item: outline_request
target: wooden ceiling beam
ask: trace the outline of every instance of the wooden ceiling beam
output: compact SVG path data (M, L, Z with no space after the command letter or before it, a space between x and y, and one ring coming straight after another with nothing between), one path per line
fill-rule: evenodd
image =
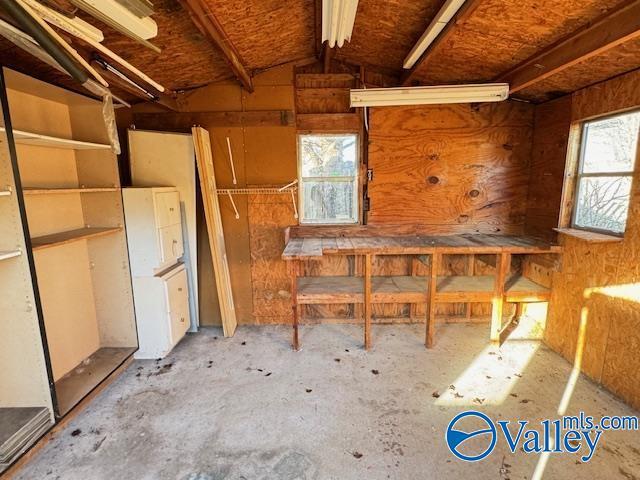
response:
M193 22L200 32L216 47L222 52L225 59L240 82L245 89L250 92L254 91L252 79L242 61L238 52L221 25L207 4L205 0L179 0L183 7L189 14Z
M531 86L561 71L631 40L640 37L640 0L630 0L546 48L535 54L512 69L497 77L496 81L510 83L510 93L514 93Z
M411 86L414 80L416 73L422 65L426 63L436 48L448 40L461 24L465 23L475 11L483 0L466 0L454 16L418 60L411 69L403 74L400 82L402 86Z
M181 131L189 131L193 125L200 125L208 127L224 127L277 126L288 127L295 126L296 122L294 112L290 110L267 110L263 111L250 111L240 112L236 111L161 113L134 113L134 124L138 129Z

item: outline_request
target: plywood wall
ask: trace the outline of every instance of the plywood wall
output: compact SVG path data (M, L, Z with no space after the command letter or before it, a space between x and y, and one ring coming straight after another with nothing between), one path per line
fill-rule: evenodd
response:
M564 247L562 270L554 275L545 340L548 345L572 362L579 361L582 371L635 407L640 409L640 384L637 379L637 373L640 369L640 252L640 162L636 162L636 171L633 182L631 206L624 238L618 242L592 243L571 236L561 235L560 240ZM570 120L577 122L596 116L634 108L640 108L640 72L635 72L573 94L571 116L562 115L565 120L564 131ZM552 139L557 133L547 128L547 133Z
M553 228L558 227L570 130L572 110L572 96L566 96L561 98L538 106L535 110L535 124L528 193L526 211L525 230L527 234L549 239L554 236Z
M518 233L522 231L525 216L529 165L532 143L533 106L512 101L497 104L391 107L372 109L370 114L369 149L369 168L373 170L373 180L367 185L372 207L368 216L370 225L393 224L412 224L431 225L441 233Z
M236 219L232 204L226 196L219 198L237 319L239 324L285 323L290 321L289 293L286 266L280 258L284 245L284 228L296 222L290 196L284 195L265 196L261 195L243 196L237 195L233 197L240 218ZM257 186L282 186L297 178L296 153L296 129L291 126L215 126L204 123L211 137L217 184L218 188L239 188ZM294 110L293 65L285 65L260 74L254 78L255 93L249 94L233 82L215 84L181 95L180 102L184 111L199 112L285 110ZM200 325L220 325L220 319L210 258L205 249L199 249ZM230 139L237 183L233 185L233 178L226 137ZM200 218L199 245L207 245L206 230Z
M370 148L360 150L370 156L370 165L374 170L374 179L369 186L372 205L368 223L377 224L398 223L432 225L435 233L473 232L518 233L522 231L525 215L530 154L532 145L533 106L509 102L499 105L389 108L370 111ZM358 77L351 73L318 74L312 69L284 65L255 76L255 93L248 94L233 83L218 83L180 95L179 103L184 110L198 112L280 110L296 110L297 126L204 126L211 134L218 188L234 188L225 137L231 140L238 187L265 185L284 185L297 177L296 133L336 131L358 131L365 142L360 110L349 108L348 89L358 85ZM296 223L290 197L283 195L234 196L240 216L237 220L228 197L221 198L221 208L237 315L240 324L290 323L291 319L289 281L285 264L280 258L284 245L283 228ZM207 252L201 251L200 308L202 326L219 324L215 285ZM304 307L305 322L359 320L361 313L356 305L316 305ZM328 257L319 262L309 262L305 267L305 275L349 275L361 272L361 262L353 258ZM399 275L411 273L411 261L403 257L376 258L374 272ZM410 305L378 305L373 313L379 321L410 321ZM439 305L439 314L448 317L464 317L465 305ZM446 271L463 274L467 267L463 258L446 258ZM489 311L486 305L473 306L474 316L486 318ZM424 320L424 312L418 307L414 320ZM202 228L201 244L206 244L206 234ZM120 125L129 123L126 118L120 118Z

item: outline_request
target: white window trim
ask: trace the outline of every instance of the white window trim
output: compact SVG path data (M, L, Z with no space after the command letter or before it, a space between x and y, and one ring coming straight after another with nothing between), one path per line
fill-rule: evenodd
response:
M640 147L640 132L637 140L636 151L632 170L628 171L599 172L585 173L583 171L586 146L589 124L595 122L607 119L634 113L635 112L631 111L597 118L583 122L581 126L581 130L580 147L576 175L574 201L571 218L571 228L578 230L593 232L612 236L623 237L625 232L628 221L628 217L623 231L621 232L594 227L582 226L576 223L580 193L581 179L586 178L611 177L631 177L632 184L631 191L633 192L633 178L638 167L638 150ZM628 201L631 202L631 196Z
M350 132L343 132L339 133L301 133L297 135L297 145L298 187L298 199L299 223L302 225L330 226L335 225L355 225L359 224L359 189L360 139L358 133ZM326 177L302 177L302 158L300 145L302 137L320 137L318 136L341 137L356 137L355 148L356 162L354 176ZM310 220L304 218L304 180L309 181L318 181L338 183L343 182L354 182L353 200L353 206L354 218L330 221L324 220Z

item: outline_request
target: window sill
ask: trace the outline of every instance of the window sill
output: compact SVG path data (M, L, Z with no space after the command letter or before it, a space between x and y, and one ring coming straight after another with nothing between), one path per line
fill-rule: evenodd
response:
M623 241L623 237L616 236L576 229L570 228L554 228L558 233L573 237L584 241L590 243L615 243Z

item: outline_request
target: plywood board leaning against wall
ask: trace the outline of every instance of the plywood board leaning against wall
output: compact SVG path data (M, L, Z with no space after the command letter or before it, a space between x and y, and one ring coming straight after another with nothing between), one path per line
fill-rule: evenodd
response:
M228 337L233 335L237 326L233 295L231 289L231 282L226 253L225 241L218 199L210 138L208 132L200 127L193 127L192 131L196 154L196 158L205 213L210 246L213 260L216 283L220 305L224 335Z

